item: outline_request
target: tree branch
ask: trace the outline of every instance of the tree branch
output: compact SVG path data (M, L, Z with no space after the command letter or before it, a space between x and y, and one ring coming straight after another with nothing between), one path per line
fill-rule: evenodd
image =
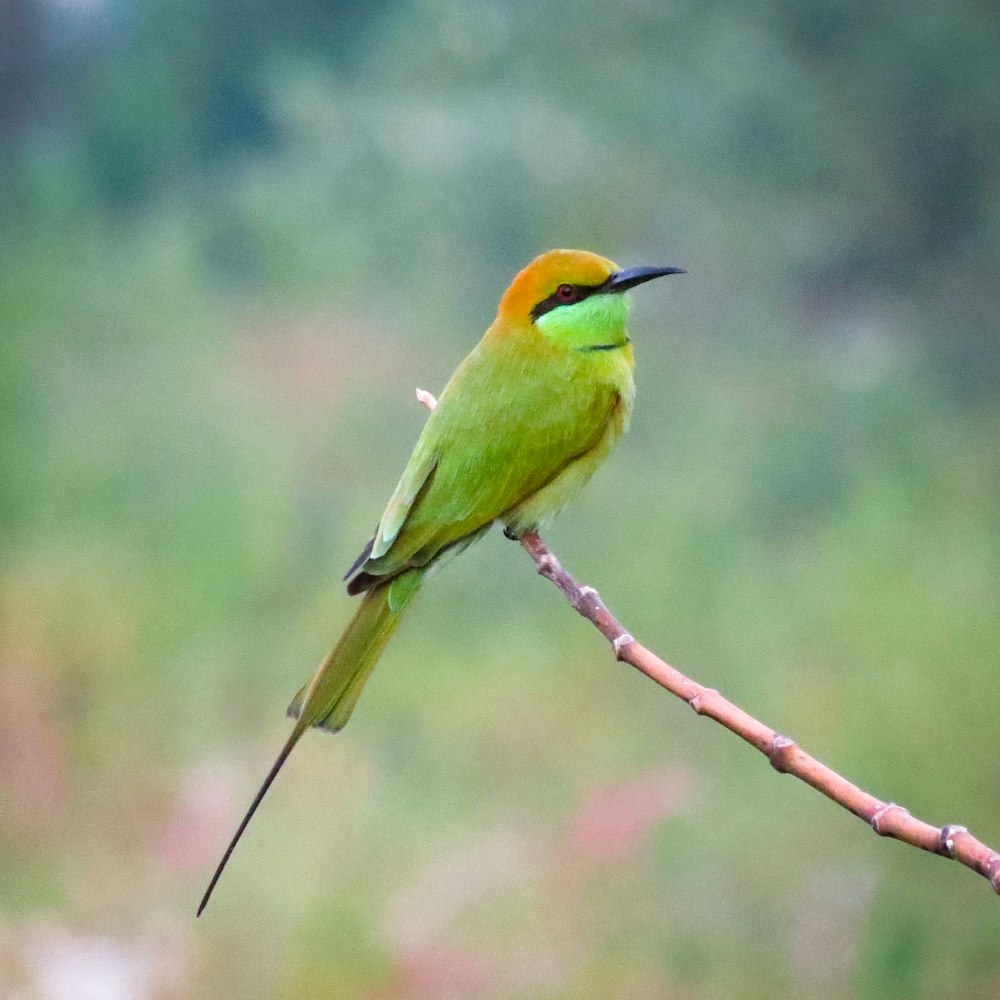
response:
M1000 893L1000 855L969 833L966 827L952 824L937 828L911 815L903 806L880 801L801 749L793 740L772 730L714 690L699 685L636 641L607 608L594 588L580 585L561 565L537 533L527 533L519 540L536 564L538 572L556 585L578 613L595 625L612 646L617 659L627 663L688 704L697 713L713 719L763 753L778 772L792 774L869 824L879 836L891 837L927 851L956 860L988 879L995 892Z
M951 824L938 828L914 817L903 806L879 800L801 749L793 740L774 731L722 696L719 692L696 683L635 640L608 609L594 588L580 584L565 570L537 533L529 532L518 540L536 564L537 572L555 584L578 613L592 623L610 643L617 659L635 668L687 704L698 714L711 718L762 752L775 770L795 776L869 824L878 835L891 838L959 862L988 879L995 892L1000 894L1000 855L969 833L964 826ZM437 405L433 394L417 389L417 399L431 411Z

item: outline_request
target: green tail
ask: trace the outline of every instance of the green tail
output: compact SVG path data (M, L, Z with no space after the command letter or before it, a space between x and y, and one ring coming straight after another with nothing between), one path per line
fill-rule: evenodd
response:
M223 855L200 903L197 916L203 912L228 861L259 805L296 744L307 729L313 726L335 733L346 724L377 661L398 623L403 611L418 589L427 571L423 569L412 569L401 574L388 583L366 591L360 605L332 651L322 662L308 683L299 691L288 710L288 714L298 720L247 811Z
M318 668L312 679L298 692L288 709L288 715L300 721L295 729L313 727L336 733L346 724L375 665L397 625L403 611L417 590L424 574L419 570L410 570L388 583L365 592L360 605L335 647Z

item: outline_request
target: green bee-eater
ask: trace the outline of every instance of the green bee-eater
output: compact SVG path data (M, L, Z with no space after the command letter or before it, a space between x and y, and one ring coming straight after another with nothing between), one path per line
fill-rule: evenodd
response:
M348 594L363 594L359 607L334 648L292 702L288 712L297 722L226 850L199 906L199 916L254 812L295 745L309 726L337 732L345 725L376 662L406 608L425 579L500 521L511 538L544 526L583 486L628 426L634 396L633 355L627 331L627 290L656 277L684 272L676 267L640 267L622 270L611 261L588 251L554 250L538 256L517 275L501 299L497 317L448 382L426 423L374 535L346 575Z

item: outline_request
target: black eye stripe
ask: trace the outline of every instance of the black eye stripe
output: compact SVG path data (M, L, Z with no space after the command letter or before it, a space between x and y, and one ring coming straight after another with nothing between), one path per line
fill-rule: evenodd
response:
M572 285L579 295L570 301L559 296L558 289L533 307L531 311L531 316L534 321L546 313L560 306L573 304L583 300L603 288L604 284L588 286L578 285ZM567 283L563 283L558 287L563 287Z

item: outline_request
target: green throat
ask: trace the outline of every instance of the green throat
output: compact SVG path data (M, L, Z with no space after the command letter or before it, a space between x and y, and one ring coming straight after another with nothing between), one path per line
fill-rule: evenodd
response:
M625 294L607 294L597 293L577 303L564 305L545 313L535 321L535 325L546 338L564 347L583 351L608 350L624 347L628 343L627 324L629 304Z

